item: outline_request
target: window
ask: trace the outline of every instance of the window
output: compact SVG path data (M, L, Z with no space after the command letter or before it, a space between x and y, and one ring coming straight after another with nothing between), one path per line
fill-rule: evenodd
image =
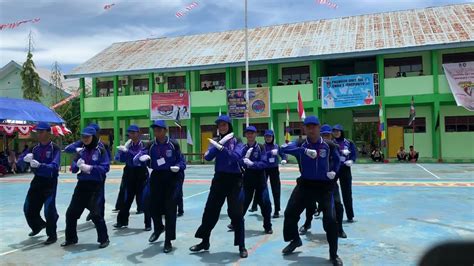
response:
M264 136L264 134L265 130L269 129L268 127L268 123L252 123L249 125L254 126L255 126L257 130L257 136ZM244 130L241 132L245 132L246 125L244 123L242 129Z
M106 97L112 95L113 95L113 81L98 81L97 83L97 87L99 95L97 96L102 97Z
M134 80L133 81L133 91L135 92L139 92L148 91L149 89L149 80L147 79L136 79Z
M187 131L186 126L182 126L181 129L179 127L175 126L171 126L167 128L169 129L168 130L169 136L171 139L187 139Z
M298 67L290 67L282 68L282 81L285 82L289 80L287 79L291 79L294 83L294 81L299 80L303 84L305 80L310 78L310 70L309 66L300 66Z
M465 53L445 54L442 55L442 60L443 64L450 63L456 63L465 62L474 61L474 52L465 52Z
M389 78L397 77L397 73L418 72L418 73L423 70L422 63L422 57L420 56L416 56L414 57L397 58L389 59L385 59L384 61L385 71L385 75L388 79Z
M168 91L172 91L185 90L186 88L186 77L184 76L177 76L173 77L168 77L167 79L168 87Z
M303 122L290 122L289 125L289 130L290 136L303 136L305 135L304 131L304 127ZM283 123L283 127L285 130L286 126L286 122Z
M261 69L263 70L250 70L249 73L249 84L257 84L258 82L263 83L267 83L267 70L265 69ZM242 71L241 74L241 79L243 84L245 84L246 80L245 79L245 71Z
M217 90L225 89L225 73L215 73L211 74L204 74L200 75L201 86L202 90L210 90L219 89Z
M445 117L445 132L473 132L474 130L474 116L449 116Z
M412 133L413 131L413 125L409 126L408 125L408 118L390 118L392 119L387 119L387 123L388 127L393 126L399 126L404 128L404 133ZM416 117L414 122L415 132L416 133L426 133L426 122L424 117Z

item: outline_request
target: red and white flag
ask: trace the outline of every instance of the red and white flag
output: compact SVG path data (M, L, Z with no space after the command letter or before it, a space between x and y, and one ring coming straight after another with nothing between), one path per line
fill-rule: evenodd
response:
M304 120L306 117L303 104L301 96L300 91L298 91L298 107L297 105L298 114L301 120Z

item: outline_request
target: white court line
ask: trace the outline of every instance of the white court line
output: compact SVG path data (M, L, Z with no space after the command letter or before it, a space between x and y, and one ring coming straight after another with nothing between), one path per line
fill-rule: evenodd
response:
M37 243L25 246L24 247L8 251L0 254L0 257L3 256L19 251L19 250L28 249L28 248L40 245L44 245L44 242L40 242L38 243ZM182 199L185 200L196 196L207 193L211 190L207 190L189 196ZM58 236L58 240L66 235L64 234ZM84 228L84 230L88 230L93 228L95 227L92 227L88 228ZM107 221L106 224L108 224L113 222L115 221Z
M441 178L428 170L424 167L419 164L415 164L418 166L423 169L423 170L427 172L433 176L438 179L442 179Z

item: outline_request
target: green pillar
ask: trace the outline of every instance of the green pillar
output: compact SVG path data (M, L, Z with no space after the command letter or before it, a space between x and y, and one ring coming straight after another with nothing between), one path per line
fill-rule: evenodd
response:
M201 153L201 134L200 117L198 116L194 116L194 130L191 132L195 133L193 134L192 135L194 146L194 151L197 153ZM201 159L199 158L198 158L199 160Z
M80 97L80 130L82 130L85 126L85 120L84 116L85 108L84 110L85 92L85 80L84 78L80 78L79 82L79 86L80 90L79 89Z
M199 70L195 70L194 72L193 70L193 76L194 76L192 84L193 84L192 91L200 91L201 87L200 82L200 72Z
M155 86L154 73L150 73L148 74L149 84L149 90L152 94L153 93L155 92Z
M280 136L279 129L280 124L278 120L278 113L277 111L273 111L272 114L273 127L274 133L275 143L279 144L283 144L283 141Z
M233 130L236 137L240 137L241 138L243 137L241 128L240 128L239 124L239 120L237 119L233 119L232 122Z
M123 139L122 137L123 142L126 142L127 140L127 130L130 125L130 119L127 118L123 121L125 122L123 130Z
M132 85L131 83L132 81L130 77L129 76L125 76L127 82L127 86L126 84L123 89L124 89L124 95L128 96L129 94L130 96L130 89Z
M387 120L387 109L385 104L382 100L382 108L384 116L384 124L385 142L385 147L383 147L383 153L386 159L387 157L388 159L388 153L387 155L388 147L388 137Z
M163 82L160 82L158 90L159 93L163 93L164 91L164 86L165 80L164 80L165 78L163 74L161 74L163 77Z
M186 128L185 132L181 132L183 133L184 140L182 144L187 146L187 153L191 153L195 152L193 150L194 147L193 146L188 144L187 141L187 131L192 132L192 119L187 119L185 122ZM191 157L187 159L190 160L193 158Z
M114 137L114 142L112 148L113 153L112 153L111 157L114 157L115 153L116 155L117 150L116 150L118 145L120 145L120 122L119 118L115 115L113 118ZM111 159L112 161L112 158Z
M268 67L268 77L269 83L268 81L269 87L269 97L270 101L269 110L270 117L269 118L269 128L274 130L277 125L275 119L273 118L273 114L272 101L273 103L272 97L274 89L274 87L277 83L278 75L277 71L279 67L275 64L269 64Z
M439 52L435 50L436 51L431 51L431 63L432 70L431 68L433 79L433 84L434 100L433 104L432 125L432 137L433 157L441 161L442 160L441 143L441 134L440 125L436 129L436 124L440 115L439 87L439 77L438 79L439 71Z
M232 82L231 71L231 67L226 67L225 71L225 75L226 89L236 89L232 87Z
M379 96L385 96L384 89L384 60L383 55L377 55L376 58L377 71L379 78Z
M118 90L119 78L118 76L114 76L113 79L113 88L114 106L114 111L117 112L118 110Z
M96 97L98 96L97 89L97 78L92 78L92 97Z
M191 71L186 71L185 78L186 89L187 91L191 91L191 86L192 88L191 83L192 85L191 80Z

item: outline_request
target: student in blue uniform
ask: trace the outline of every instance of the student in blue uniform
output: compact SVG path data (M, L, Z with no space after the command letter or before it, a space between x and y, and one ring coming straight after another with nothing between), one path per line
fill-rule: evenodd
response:
M298 162L299 168L301 175L297 180L297 184L290 197L285 210L284 227L283 232L285 241L291 243L281 251L285 255L290 254L298 247L302 245L302 241L298 232L298 222L301 214L308 204L308 202L313 202L317 201L323 213L323 227L326 232L329 248L330 259L333 265L342 265L342 261L337 254L338 243L337 224L334 207L334 192L336 173L339 167L339 155L335 146L330 142L325 142L320 135L320 126L318 118L314 116L307 116L304 121L305 130L307 138L297 143L293 141L287 145L282 145L281 149L285 153L295 156Z
M110 160L107 152L104 148L99 146L95 129L92 127L86 127L82 132L81 140L83 144L83 149L79 152L77 157L73 160L71 168L73 173L78 173L77 176L78 181L69 206L66 213L66 220L65 241L60 245L64 247L78 243L77 228L77 221L86 207L90 212L92 222L95 224L98 236L99 248L106 248L109 244L109 239L106 224L104 218L104 181L106 173L110 170Z
M143 143L140 139L139 127L135 125L130 125L127 130L130 140L126 142L126 144L117 147L118 152L115 159L125 163L122 179L124 195L120 204L121 208L117 217L117 222L113 227L120 228L128 226L128 221L130 213L130 209L135 197L136 199L137 206L142 205L142 195L148 176L148 170L146 164L142 163L138 160L133 160L145 147Z
M51 141L50 124L41 121L36 127L36 132L38 144L24 154L24 157L20 157L18 161L29 163L34 176L27 194L24 205L24 213L28 224L32 231L28 236L36 236L42 229L46 227L47 239L44 243L46 245L51 244L57 241L57 234L56 232L58 216L55 203L60 163L60 148ZM46 222L40 217L40 212L43 205Z
M350 140L345 138L343 128L341 125L338 124L333 127L333 133L334 141L339 149L341 163L341 167L337 173L337 178L339 179L342 195L344 205L348 222L352 223L354 216L352 196L352 180L351 167L356 160L357 154L356 148L354 143Z
M220 138L215 140L209 139L211 144L208 151L205 154L205 160L210 161L215 160L215 172L202 218L202 222L195 235L196 238L201 238L202 242L191 247L189 251L196 252L203 250L208 250L210 246L209 238L212 230L218 222L222 206L227 199L228 213L234 228L234 245L239 247L240 258L244 258L248 257L248 253L245 247L245 232L243 214L243 208L244 194L242 186L243 182L240 161L241 163L243 146L240 140L236 139L234 136L230 117L221 114L215 122L219 130Z
M168 253L172 251L172 246L171 241L176 239L176 231L177 203L179 191L180 177L180 171L184 171L186 167L186 163L183 155L177 142L167 137L167 127L165 121L161 120L157 120L151 125L155 139L137 156L135 156L135 163L143 162L147 162L152 171L150 178L150 208L154 226L154 233L149 237L149 242L153 242L157 240L163 231L165 231L165 242L163 252ZM165 226L162 219L163 214L165 217Z

